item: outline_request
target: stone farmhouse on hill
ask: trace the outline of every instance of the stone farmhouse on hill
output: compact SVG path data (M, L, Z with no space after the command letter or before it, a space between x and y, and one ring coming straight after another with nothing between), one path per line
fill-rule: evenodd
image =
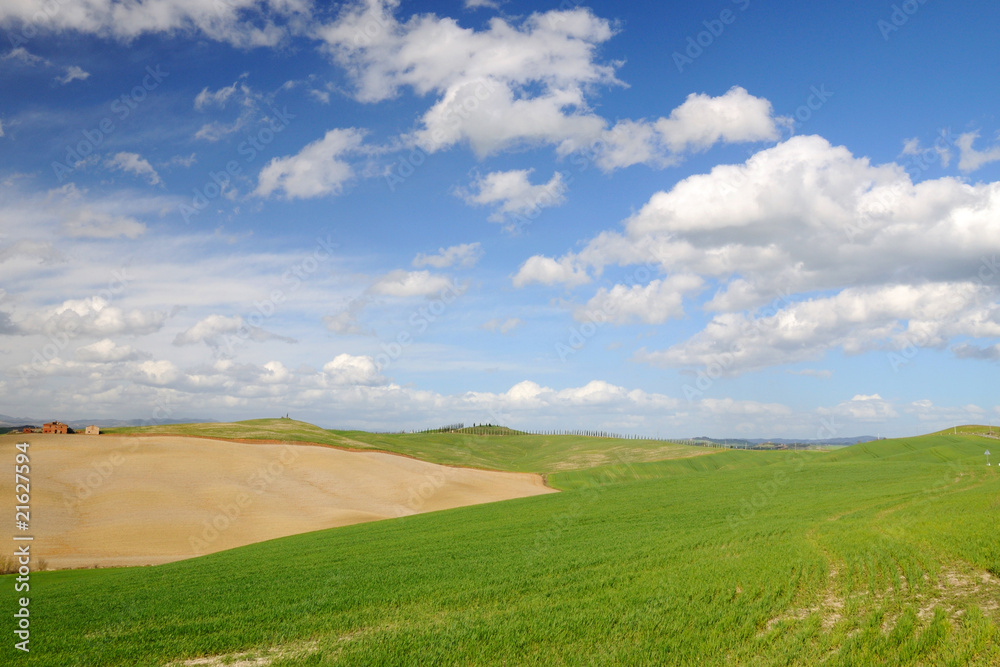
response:
M68 434L69 428L65 423L54 421L53 422L45 423L42 428L42 433L44 434L48 433L57 434Z

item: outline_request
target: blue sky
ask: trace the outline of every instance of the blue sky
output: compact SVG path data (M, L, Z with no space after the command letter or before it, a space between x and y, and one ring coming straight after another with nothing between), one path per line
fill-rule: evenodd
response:
M0 413L48 418L243 419L286 414L330 427L407 430L460 421L530 428L581 428L676 436L813 437L910 434L1000 418L996 380L1000 348L1000 134L996 3L800 3L747 0L698 3L361 2L329 4L298 0L146 1L54 0L0 6Z

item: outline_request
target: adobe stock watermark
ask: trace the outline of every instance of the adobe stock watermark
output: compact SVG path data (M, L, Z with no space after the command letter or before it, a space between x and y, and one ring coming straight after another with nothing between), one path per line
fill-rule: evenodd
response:
M396 336L388 343L384 342L380 345L382 352L375 355L374 360L377 370L382 373L402 357L404 353L414 342L416 336L423 333L446 312L451 305L468 290L468 284L460 284L451 279L446 287L442 288L428 303L417 308L409 317L407 321L408 327L398 332Z
M202 530L198 533L189 536L189 545L194 553L200 555L207 553L211 545L223 534L235 525L254 502L255 498L263 495L273 483L284 475L288 467L299 458L300 452L292 445L284 445L278 456L267 464L260 467L247 477L245 483L246 489L236 493L231 502L218 504L214 509L211 517L202 521Z
M751 520L761 511L772 503L781 491L787 487L792 479L786 466L774 466L777 468L768 480L758 483L755 492L748 498L743 498L738 512L727 515L726 521L730 529L735 530L742 525ZM822 419L815 435L815 440L824 440L835 437L839 431L834 416ZM800 451L794 450L786 454L783 463L792 464L791 473L798 473L805 467L806 455Z
M7 38L12 48L22 47L37 36L41 30L38 24L46 24L62 10L66 0L44 0L40 5L39 10L32 14L31 19L24 22L19 31L14 33L8 33Z
M535 563L537 559L544 557L551 548L596 505L608 486L621 482L639 478L630 461L623 458L620 452L614 451L614 462L605 466L580 489L568 492L573 494L573 499L566 510L553 515L544 528L536 531L530 544L525 547L523 554L525 561L529 566Z
M892 34L898 31L909 22L912 17L926 4L928 0L905 0L903 3L891 5L891 12L888 19L881 19L877 21L876 26L882 36L884 41L888 42Z
M231 159L218 171L209 170L209 176L202 186L194 188L190 203L181 203L177 209L186 223L206 209L212 201L226 194L234 179L243 173L243 165L237 159ZM271 116L265 126L260 128L255 134L247 134L242 142L237 147L237 154L243 157L243 164L249 164L255 160L296 117L285 106L280 110L270 106Z
M331 235L324 237L317 237L315 249L282 273L281 278L282 287L271 290L265 298L253 302L253 311L244 318L237 330L224 336L218 350L225 348L227 354L231 356L250 339L259 328L276 313L280 305L286 301L290 293L294 293L324 265L332 259L339 244L333 241Z
M127 460L127 454L135 453L138 449L141 441L140 437L132 437L130 445L125 452L115 451L106 456L76 477L72 493L63 493L64 508L71 509L77 507L105 484ZM154 408L151 417L143 420L139 427L146 427L164 424L172 417L173 411L169 404L169 394L156 399Z
M423 474L419 483L413 483L407 488L405 505L395 506L394 513L396 517L406 516L426 511L427 503L439 493L451 479L462 470L461 464L468 462L472 450L467 447L470 440L467 435L464 439L465 447L459 450L461 462L456 464L443 465L434 467L434 469Z
M114 119L110 116L105 116L94 128L81 130L82 139L65 147L65 162L54 161L50 164L60 184L92 155L117 128ZM139 83L126 93L122 94L111 103L109 110L120 121L126 120L152 92L156 90L169 73L162 70L159 64L154 67L149 66L145 68L146 73Z
M686 67L693 65L696 60L721 37L729 26L735 23L740 13L745 12L750 5L750 0L731 0L732 4L736 6L738 11L728 7L721 10L716 18L704 20L701 24L705 29L687 37L685 47L682 51L674 51L671 56L679 73L683 73Z
M834 92L827 89L826 83L810 86L808 95L803 104L797 107L791 117L791 124L789 128L790 132L794 134L796 132L813 117L814 113L818 111L834 96Z
M599 307L586 310L583 314L582 322L578 325L570 325L568 336L564 339L555 343L554 348L557 356L564 364L573 355L584 348L589 341L607 324L613 321L619 310L617 300L610 298L603 300ZM629 289L638 286L646 285L657 273L660 262L655 260L650 260L634 269L624 280L622 284Z

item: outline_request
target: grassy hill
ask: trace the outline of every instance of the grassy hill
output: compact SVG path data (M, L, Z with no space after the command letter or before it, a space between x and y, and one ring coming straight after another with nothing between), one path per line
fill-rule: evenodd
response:
M834 452L717 452L702 457L650 462L613 460L592 468L558 471L557 451L571 458L592 450L568 443L539 443L539 455L525 445L476 453L479 458L510 456L509 467L545 461L562 493L427 514L285 538L183 562L148 568L32 574L33 653L18 658L25 665L179 665L196 658L279 665L527 664L534 665L1000 665L1000 539L1000 468L984 466L981 437L945 434L869 443ZM446 439L412 441L445 457L461 445ZM8 600L0 613L10 619L14 605Z
M208 423L107 429L106 433L123 434L167 434L259 440L279 440L311 442L346 448L392 452L415 457L429 462L508 471L545 473L585 468L617 462L650 461L713 454L713 450L655 440L629 440L561 435L527 435L508 429L469 428L453 433L378 434L361 431L327 430L308 423L286 419L261 419L232 423ZM486 430L486 436L472 432Z
M908 461L932 463L986 464L984 453L994 441L989 438L976 435L955 435L949 432L942 432L921 437L886 440L860 444L824 455L823 461L832 462L868 461L877 460Z

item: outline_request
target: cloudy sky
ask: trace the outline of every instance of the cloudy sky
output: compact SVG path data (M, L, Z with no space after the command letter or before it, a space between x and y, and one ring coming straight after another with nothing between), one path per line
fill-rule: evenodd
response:
M52 0L0 2L0 414L41 418L242 419L289 414L328 427L408 430L455 422L498 422L521 428L582 428L665 436L817 437L920 433L958 423L1000 421L1000 116L999 5L991 2L658 2L526 3L500 0L313 2L306 0Z

